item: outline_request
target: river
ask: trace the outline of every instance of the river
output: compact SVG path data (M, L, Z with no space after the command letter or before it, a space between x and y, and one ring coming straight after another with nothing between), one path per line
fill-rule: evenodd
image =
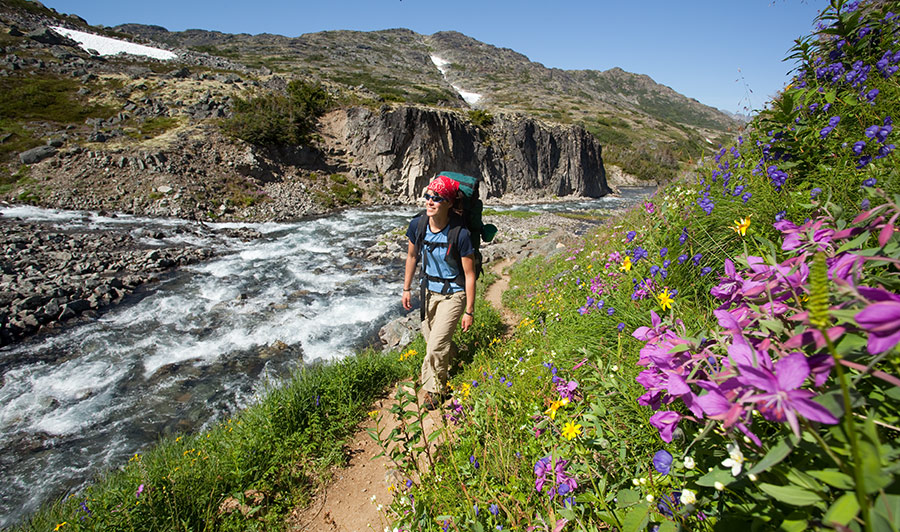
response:
M369 264L354 258L392 229L405 227L415 207L350 209L329 216L287 224L210 224L209 240L193 235L189 244L217 247L217 258L172 272L151 289L103 313L98 319L0 350L0 479L0 527L12 526L49 500L79 489L97 473L120 465L165 434L197 431L253 402L266 387L277 383L303 364L342 358L371 342L384 324L400 315L401 257L394 264ZM115 228L142 238L158 230L196 222L152 219L19 207L0 208L2 215L55 223L64 228L79 225L101 230ZM502 207L515 210L562 211L619 208L645 197L649 189L625 189L621 197L576 202ZM259 231L263 237L249 243L215 234L217 230L239 226Z

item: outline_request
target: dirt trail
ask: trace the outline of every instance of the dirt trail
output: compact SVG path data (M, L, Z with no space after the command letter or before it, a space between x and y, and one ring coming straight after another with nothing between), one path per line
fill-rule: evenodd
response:
M313 496L313 501L308 508L297 508L288 518L288 530L299 531L355 532L386 530L388 523L384 512L393 499L392 486L399 488L405 481L387 457L372 459L382 451L380 447L370 436L366 430L376 427L373 418L368 418L350 440L346 447L348 466L335 472L334 480L328 485L320 488ZM511 258L491 265L490 270L501 277L486 290L485 298L490 304L501 311L508 335L514 328L517 320L511 312L503 308L501 298L509 283L508 268L515 262ZM394 423L384 428L383 434L388 434L396 423L394 416L389 413L395 402L396 386L388 395L375 403L373 408L384 423ZM426 434L430 434L443 423L438 410L429 413L423 424Z

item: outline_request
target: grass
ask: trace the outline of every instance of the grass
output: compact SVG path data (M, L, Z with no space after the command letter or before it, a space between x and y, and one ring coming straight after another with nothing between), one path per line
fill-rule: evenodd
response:
M482 215L485 216L505 216L520 219L527 219L540 215L540 213L532 211L508 210L499 210L487 208L483 210Z

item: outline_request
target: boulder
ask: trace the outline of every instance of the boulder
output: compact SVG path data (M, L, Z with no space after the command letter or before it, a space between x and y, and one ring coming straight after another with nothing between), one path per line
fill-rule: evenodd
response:
M57 153L57 149L52 146L47 145L41 146L20 153L19 158L22 164L34 164L54 155Z
M42 27L28 33L27 37L43 44L52 45L59 45L77 47L78 43L56 32L49 28Z

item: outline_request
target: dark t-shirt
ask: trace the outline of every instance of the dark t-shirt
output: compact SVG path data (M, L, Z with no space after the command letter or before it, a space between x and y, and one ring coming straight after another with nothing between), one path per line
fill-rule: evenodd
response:
M432 247L422 245L427 256L425 259L427 275L444 279L453 279L462 272L462 266L455 261L452 254L447 253L448 249L445 245ZM460 257L466 257L474 254L474 248L471 241L470 232L463 225L460 229L456 244ZM447 244L451 223L444 227L440 233L432 233L430 226L426 221L425 236L425 241L440 244ZM419 217L414 217L407 230L407 236L410 242L415 244L417 227L418 227ZM441 292L444 283L428 280L428 289L437 292ZM465 290L463 286L451 281L450 286L450 294Z

